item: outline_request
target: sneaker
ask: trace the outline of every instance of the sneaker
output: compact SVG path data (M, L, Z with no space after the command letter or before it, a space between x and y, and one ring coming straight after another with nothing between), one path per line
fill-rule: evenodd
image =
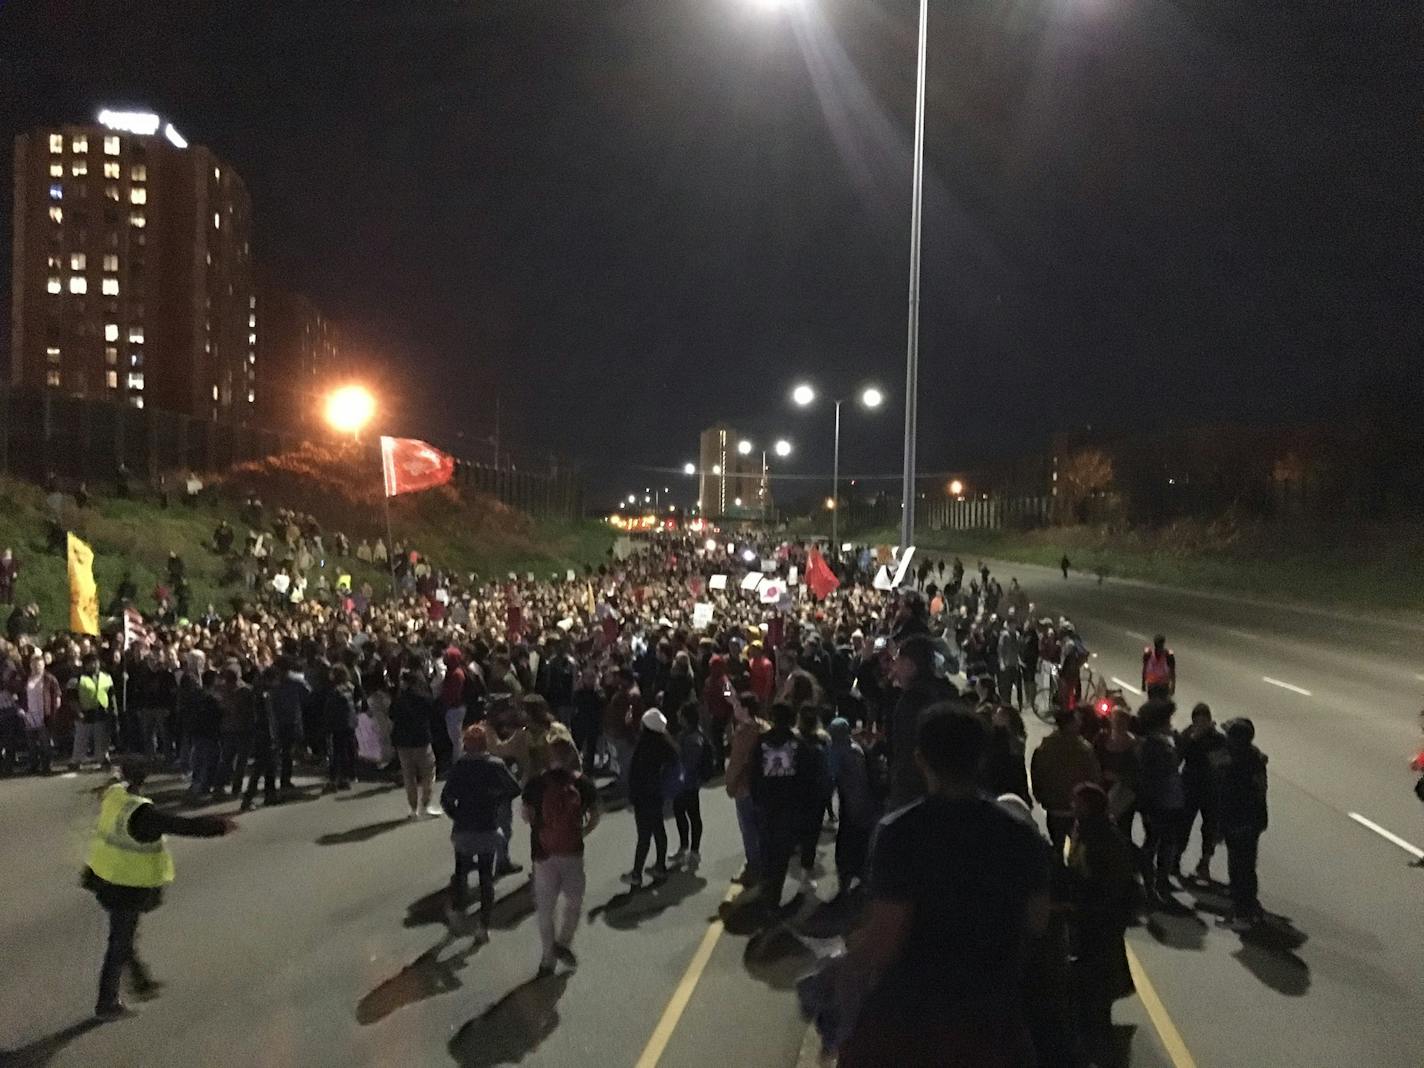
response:
M407 821L413 822L420 819L420 815L419 811L415 809L411 809L406 817Z
M239 808L239 812L245 813L251 811L254 807L252 799L248 798L243 800Z
M482 945L489 942L489 935L488 928L483 920L477 920L471 933L474 943Z
M549 963L541 962L536 972L536 978L541 979L553 976L555 972L555 963Z
M622 882L635 889L641 888L644 884L642 873L630 872L622 874L619 878Z
M554 953L556 958L570 968L576 969L578 966L578 959L570 947L563 945L556 944L554 947Z
M523 865L511 862L497 867L495 873L496 877L517 874L524 870Z
M136 1015L137 1011L121 1001L117 1000L111 1003L96 1006L94 1015L101 1020L114 1020Z
M1210 866L1210 861L1204 858L1199 862L1194 870L1195 878L1202 883L1211 883Z
M662 881L667 879L670 873L666 863L662 864L655 864L648 870L654 881Z
M685 865L686 869L690 871L696 871L700 864L701 859L699 851L695 850L690 850L686 856Z
M442 809L436 803L430 803L425 810L427 816L432 817L439 817L444 814Z
M680 848L668 857L668 864L672 866L679 866L683 864L686 854L685 848Z
M135 981L133 985L136 996L143 1001L153 1000L159 996L165 985L164 981L148 979L141 982Z

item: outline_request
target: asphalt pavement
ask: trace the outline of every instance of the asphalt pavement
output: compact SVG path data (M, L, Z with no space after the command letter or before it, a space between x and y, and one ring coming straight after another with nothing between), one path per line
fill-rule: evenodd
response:
M613 811L588 842L588 880L577 972L536 981L538 942L523 876L504 879L491 942L479 948L443 923L443 890L450 871L447 822L407 823L401 791L371 783L244 815L233 838L174 841L178 877L163 907L140 924L140 949L168 988L133 1018L98 1026L89 1019L105 934L104 914L76 882L103 777L86 775L1 781L0 1065L578 1065L805 1065L809 1046L791 986L835 931L807 906L801 928L752 937L725 902L741 857L731 805L717 785L705 791L703 865L654 889L631 894L616 878L629 866L635 836L629 812ZM1164 629L1179 658L1179 705L1206 699L1221 719L1248 713L1271 760L1271 826L1261 845L1262 900L1274 917L1268 929L1243 938L1214 925L1225 890L1181 896L1196 912L1156 918L1129 934L1141 991L1115 1008L1121 1038L1134 1067L1419 1065L1415 1023L1424 1013L1422 871L1408 867L1424 828L1405 763L1416 747L1424 629L1416 621L1336 616L1076 576L1002 563L1000 578L1017 575L1042 610L1070 614L1094 653L1096 670L1136 687L1145 636ZM522 827L516 826L515 855L528 852ZM230 801L200 811L233 812Z

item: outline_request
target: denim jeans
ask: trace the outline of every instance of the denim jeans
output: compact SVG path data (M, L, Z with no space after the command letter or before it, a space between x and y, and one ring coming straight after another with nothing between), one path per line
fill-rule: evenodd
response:
M746 868L749 876L760 878L764 872L764 862L760 827L754 803L749 793L746 797L737 797L734 802L736 816L746 858Z
M483 922L489 924L494 901L494 875L495 853L467 854L456 848L455 853L455 867L451 882L453 906L462 912L467 904L469 872L473 869L478 871L480 902L480 915Z

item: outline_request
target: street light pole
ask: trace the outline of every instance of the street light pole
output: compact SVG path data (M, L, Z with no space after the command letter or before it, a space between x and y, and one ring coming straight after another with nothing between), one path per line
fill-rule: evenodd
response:
M834 407L833 483L832 504L832 542L830 547L832 558L838 561L840 557L840 544L838 536L838 524L839 502L838 496L840 421L842 399L836 399Z
M901 553L913 542L916 495L916 477L918 346L922 203L927 48L928 0L920 0L919 15L915 124L912 188L912 211L910 241L910 270L908 300L908 324L902 488L903 499L900 543Z

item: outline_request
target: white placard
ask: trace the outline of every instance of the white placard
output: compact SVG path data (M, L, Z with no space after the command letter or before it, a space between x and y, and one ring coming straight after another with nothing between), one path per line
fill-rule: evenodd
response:
M750 571L744 578L741 583L741 589L749 591L756 590L763 579L763 573L756 571Z
M908 574L910 565L916 551L914 546L908 546L899 561L893 580L893 588L899 588L904 582Z
M874 578L873 583L874 588L878 590L885 591L891 590L896 587L888 566L881 565Z
M694 605L692 622L695 629L706 629L711 625L713 617L714 607L710 602L699 602Z
M562 631L567 633L572 629L574 622L571 617L567 617L556 622L556 626Z
M708 587L711 590L725 590L727 586L728 576L725 574L715 574L709 578Z
M576 570L571 568L566 570L566 581L571 582L576 580Z
M758 588L759 600L764 604L774 604L781 600L786 591L785 584L779 579L767 578L762 580Z
M760 566L763 573L775 573L779 567L776 559L764 557L760 559Z
M790 565L786 582L787 586L797 586L799 577L799 568L795 565Z

